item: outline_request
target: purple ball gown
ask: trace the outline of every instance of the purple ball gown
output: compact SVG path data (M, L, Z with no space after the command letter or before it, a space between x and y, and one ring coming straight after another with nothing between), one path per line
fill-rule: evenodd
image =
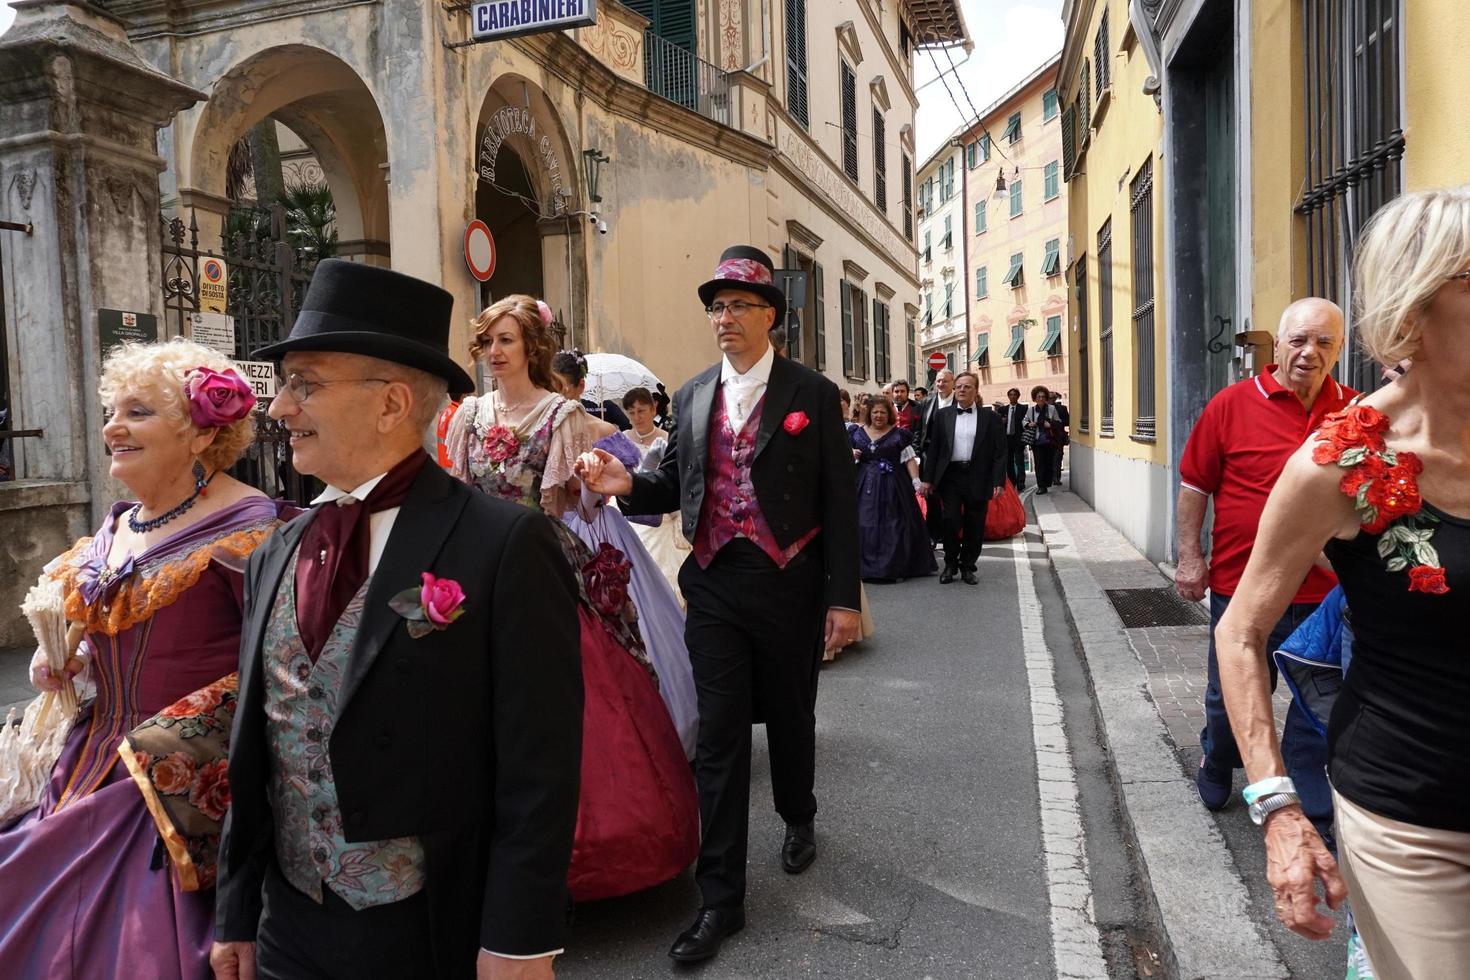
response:
M861 552L860 575L866 581L917 577L935 573L937 566L926 528L905 463L914 456L911 433L896 426L873 442L862 425L856 425L849 430L852 447L859 452L856 476L858 493Z

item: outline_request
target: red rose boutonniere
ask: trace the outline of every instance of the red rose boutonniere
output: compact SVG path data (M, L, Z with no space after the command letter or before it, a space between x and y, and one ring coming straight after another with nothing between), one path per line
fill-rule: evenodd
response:
M389 605L407 621L407 628L411 637L420 638L432 632L445 629L462 615L465 596L459 583L449 578L437 578L429 572L423 572L421 587L407 589L389 599Z
M796 436L808 426L810 420L804 412L798 411L787 415L783 421L783 428L790 436Z
M1422 463L1413 452L1392 450L1383 442L1390 420L1382 413L1366 405L1353 405L1325 420L1317 433L1312 459L1322 465L1334 463L1346 471L1339 484L1341 491L1352 499L1363 531L1381 536L1376 547L1389 572L1407 572L1410 590L1441 596L1449 591L1436 549L1430 544L1438 519L1422 511L1423 504L1416 477L1424 469Z

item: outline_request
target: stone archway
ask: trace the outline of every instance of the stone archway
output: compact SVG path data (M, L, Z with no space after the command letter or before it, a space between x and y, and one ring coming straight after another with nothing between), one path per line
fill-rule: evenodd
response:
M387 136L377 102L364 80L346 63L326 51L306 45L293 44L274 47L252 55L231 68L213 84L210 99L196 120L180 193L180 200L197 208L202 230L213 234L222 224L231 204L226 193L227 162L234 144L260 121L275 120L307 143L335 202L339 256L388 265L390 256Z
M476 121L473 168L475 216L486 222L496 239L498 258L495 274L482 291L482 302L519 291L545 298L567 330L567 345L585 344L586 275L584 234L588 226L574 151L558 113L539 85L524 76L508 73L497 77L484 96Z

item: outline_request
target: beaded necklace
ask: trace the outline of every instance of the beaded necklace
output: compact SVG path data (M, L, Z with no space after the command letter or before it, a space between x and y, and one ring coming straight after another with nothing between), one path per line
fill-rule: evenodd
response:
M193 471L195 478L195 488L193 493L179 504L159 516L146 520L138 520L141 506L141 501L128 511L127 517L129 529L136 534L143 534L163 526L188 512L199 498L207 494L207 488L217 473L207 475L202 463L195 461Z

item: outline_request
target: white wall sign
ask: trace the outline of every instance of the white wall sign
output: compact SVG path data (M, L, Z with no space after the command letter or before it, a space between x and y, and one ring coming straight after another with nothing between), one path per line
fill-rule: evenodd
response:
M528 166L539 163L548 180L553 213L558 214L567 207L562 191L563 177L562 168L550 135L540 131L535 118L529 109L516 106L508 106L495 111L487 122L483 132L478 160L479 177L495 185L497 159L503 142L510 136L522 136L532 149L534 156L529 160L522 154L522 162Z
M595 11L595 0L490 0L490 2L473 2L470 9L472 38L478 42L498 40L533 33L592 25L596 22Z
M267 403L276 396L276 376L274 363L263 361L234 361L235 366L245 381L251 385L257 400L257 407L263 409Z
M235 356L236 342L233 317L223 313L207 312L196 312L189 315L190 330L189 335L193 341L217 351L228 357Z

